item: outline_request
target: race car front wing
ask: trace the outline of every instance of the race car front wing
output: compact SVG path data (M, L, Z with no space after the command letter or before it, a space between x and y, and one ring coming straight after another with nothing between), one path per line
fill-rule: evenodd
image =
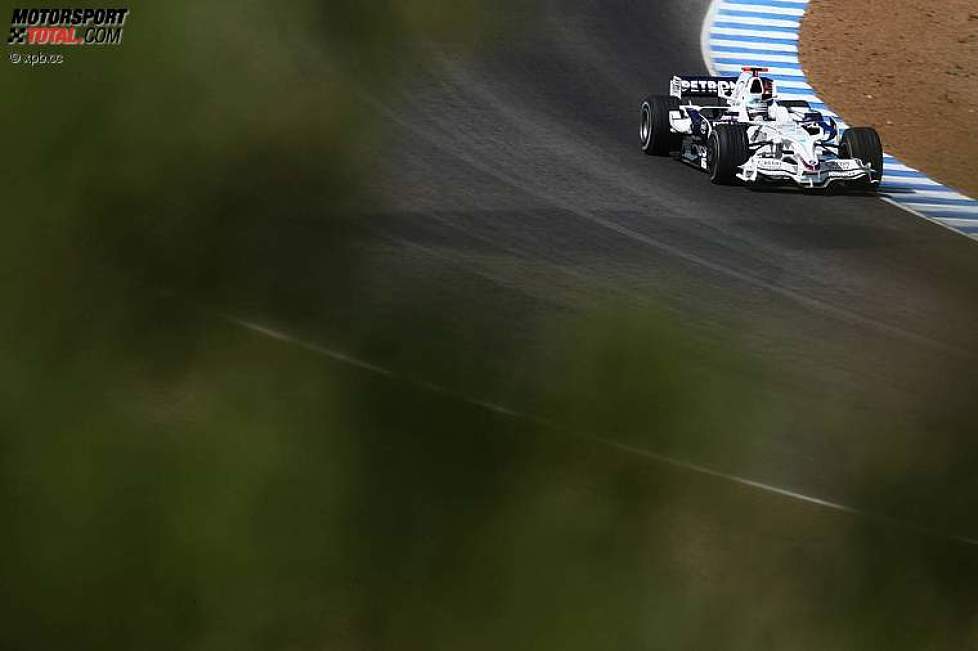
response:
M806 188L824 188L835 182L850 182L872 178L873 171L871 166L858 159L829 159L820 161L816 168L807 168L798 162L767 157L755 156L742 166L738 178L748 183L754 183L760 180L781 181L790 181Z

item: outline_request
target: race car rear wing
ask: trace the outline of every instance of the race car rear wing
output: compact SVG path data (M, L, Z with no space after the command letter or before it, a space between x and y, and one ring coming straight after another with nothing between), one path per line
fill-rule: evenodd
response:
M726 97L733 92L739 77L682 76L674 76L670 85L670 95L683 99L714 101L723 100L725 105Z

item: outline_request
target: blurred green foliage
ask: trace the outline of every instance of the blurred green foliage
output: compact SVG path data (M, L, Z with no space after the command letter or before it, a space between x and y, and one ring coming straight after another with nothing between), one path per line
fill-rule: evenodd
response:
M546 390L533 400L553 428L494 413L454 397L330 362L308 351L239 329L200 309L279 289L268 268L289 268L289 259L255 260L255 253L285 213L317 222L316 249L341 286L357 254L348 244L349 205L366 191L369 165L357 153L384 133L356 101L358 92L382 93L409 73L425 42L445 38L472 46L491 25L491 7L470 2L251 2L171 3L133 7L123 48L68 53L61 69L2 69L8 157L0 286L5 314L0 323L0 648L7 649L652 649L879 649L966 648L975 641L974 554L966 547L883 527L654 463L594 441L594 435L693 459L708 452L734 465L750 463L749 437L775 417L742 389L765 370L740 358L733 334L706 344L680 332L666 314L613 310L599 318L544 324L559 353L546 360L523 356ZM896 465L866 473L867 487L883 476L886 494L869 495L883 509L913 482ZM362 346L411 337L392 321L367 334ZM685 361L710 359L711 374ZM948 418L958 427L965 399Z

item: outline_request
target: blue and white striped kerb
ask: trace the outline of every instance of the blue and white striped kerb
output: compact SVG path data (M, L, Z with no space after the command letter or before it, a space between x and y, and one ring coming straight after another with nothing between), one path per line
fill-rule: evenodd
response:
M769 76L776 80L781 94L809 101L813 108L838 118L813 92L798 61L799 24L810 0L714 0L704 26L702 38L704 55L708 68L716 75L738 74L744 65L769 67ZM978 240L978 201L951 190L886 154L884 158L884 175L881 186L881 196L886 200L915 214Z

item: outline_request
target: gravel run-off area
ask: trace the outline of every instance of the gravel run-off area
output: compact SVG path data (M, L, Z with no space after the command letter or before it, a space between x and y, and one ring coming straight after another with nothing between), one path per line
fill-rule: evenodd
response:
M880 133L887 152L945 184L973 197L978 197L978 0L812 0L802 23L799 48L802 66L818 95L851 125L874 126Z

